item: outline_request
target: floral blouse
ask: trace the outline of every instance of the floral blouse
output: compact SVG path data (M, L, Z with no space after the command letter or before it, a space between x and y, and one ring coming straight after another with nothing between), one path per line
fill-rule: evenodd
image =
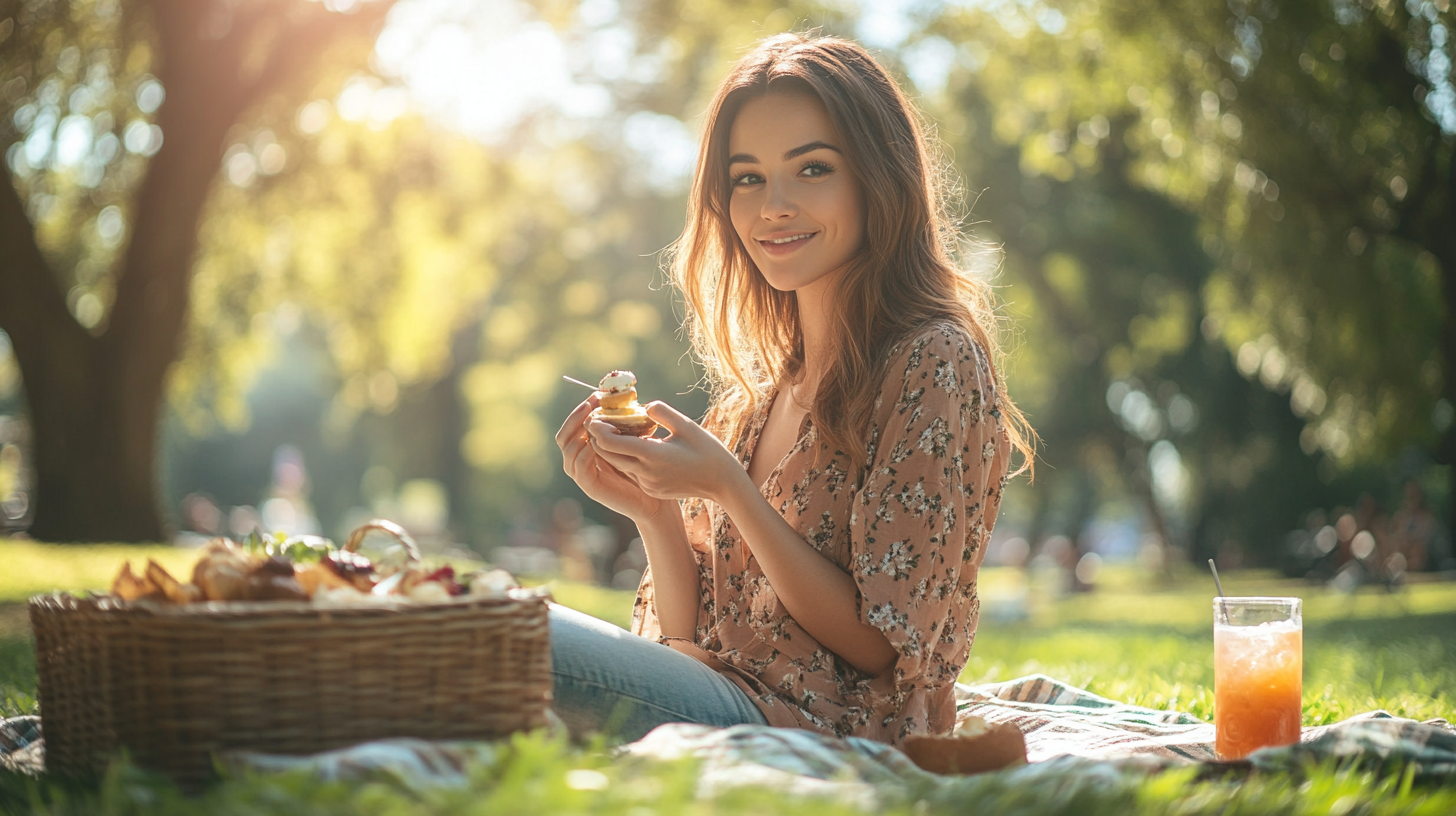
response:
M897 745L910 733L945 734L954 727L953 684L967 661L978 622L977 576L1000 503L1009 460L1009 445L986 352L960 328L938 323L894 347L869 430L867 467L849 474L844 454L829 455L806 415L797 441L762 486L761 493L815 549L855 579L860 619L882 631L899 655L892 669L878 677L867 675L817 642L789 615L727 514L710 501L686 500L683 509L688 537L699 566L700 598L695 646L722 663L726 675L749 695L771 725L868 738ZM643 577L634 608L632 630L640 636L661 640L650 570ZM765 400L731 447L746 469L773 401Z

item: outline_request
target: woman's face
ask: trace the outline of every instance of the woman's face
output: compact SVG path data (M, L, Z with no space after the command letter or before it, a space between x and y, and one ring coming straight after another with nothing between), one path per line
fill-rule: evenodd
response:
M779 291L794 291L831 285L862 246L864 211L859 181L841 150L841 140L819 99L804 92L772 92L744 103L729 133L730 216L738 236L768 283Z

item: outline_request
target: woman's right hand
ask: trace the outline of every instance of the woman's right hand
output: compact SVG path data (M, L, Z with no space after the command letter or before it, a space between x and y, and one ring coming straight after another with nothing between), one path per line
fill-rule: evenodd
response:
M563 467L567 475L573 479L588 497L642 525L667 513L677 513L677 501L656 499L646 494L636 482L608 463L599 455L591 444L585 427L590 413L599 405L598 395L594 394L575 408L562 425L555 438L563 456Z

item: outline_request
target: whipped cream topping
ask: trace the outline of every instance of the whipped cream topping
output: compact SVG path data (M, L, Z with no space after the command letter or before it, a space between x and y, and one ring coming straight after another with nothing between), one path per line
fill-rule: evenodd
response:
M613 370L601 379L598 390L604 393L619 393L634 388L636 381L635 375L630 371Z

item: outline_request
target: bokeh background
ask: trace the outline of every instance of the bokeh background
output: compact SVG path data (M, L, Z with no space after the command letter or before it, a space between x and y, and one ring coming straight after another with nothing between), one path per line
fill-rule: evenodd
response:
M551 435L584 392L561 375L594 381L610 368L635 369L643 395L700 416L707 403L660 263L681 226L704 106L731 62L761 36L811 28L860 39L899 76L941 141L968 240L964 262L996 281L1008 334L1008 386L1045 443L1035 482L1011 485L988 560L1038 570L1056 593L1096 587L1104 566L1127 562L1154 576L1189 562L1272 568L1342 585L1391 584L1454 568L1450 539L1456 428L1456 112L1449 0L1308 0L1296 3L994 0L793 3L661 0L0 0L0 533L54 541L183 541L262 528L335 536L373 515L398 519L437 552L468 551L517 571L633 588L645 562L630 523L585 499L563 475Z

